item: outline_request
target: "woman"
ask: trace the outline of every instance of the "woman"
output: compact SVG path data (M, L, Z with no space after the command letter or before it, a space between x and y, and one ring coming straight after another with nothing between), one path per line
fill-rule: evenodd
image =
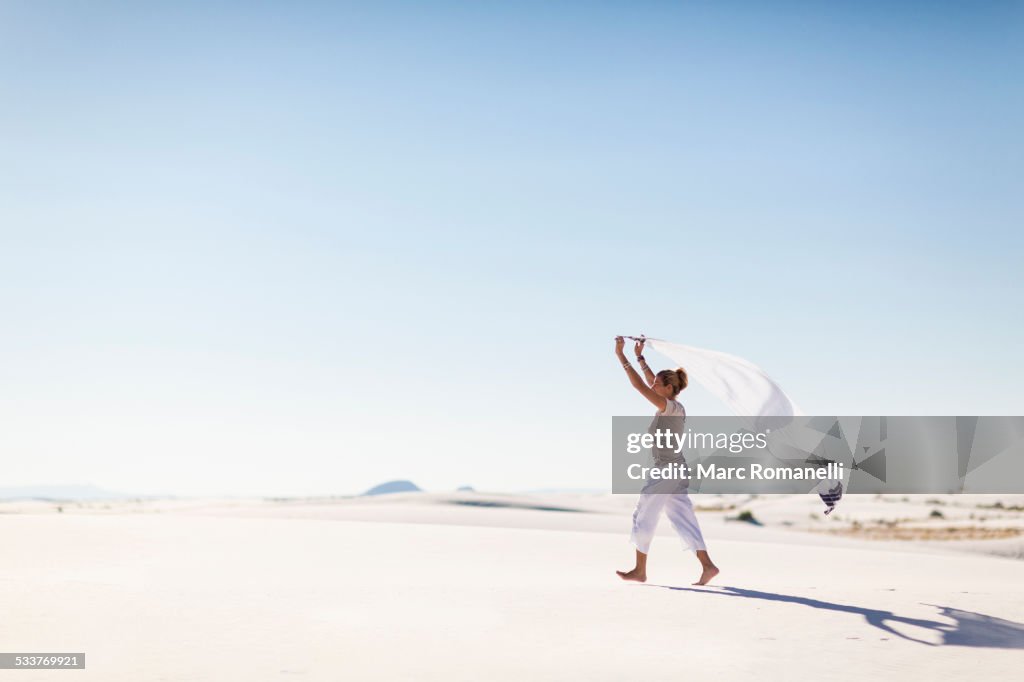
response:
M695 585L705 585L718 574L719 570L709 557L687 490L687 482L652 480L646 484L638 500L633 516L631 540L636 549L636 566L630 571L615 571L624 580L645 582L647 556L662 510L665 510L677 533L687 549L694 549L702 567L702 573ZM681 434L686 412L676 398L688 383L686 372L682 369L661 371L656 374L649 368L642 354L644 341L638 341L633 349L644 374L646 383L628 361L623 352L625 341L623 337L616 337L615 351L633 387L658 409L653 427L663 428L662 424ZM655 452L655 459L665 465L669 460L662 460L663 453Z

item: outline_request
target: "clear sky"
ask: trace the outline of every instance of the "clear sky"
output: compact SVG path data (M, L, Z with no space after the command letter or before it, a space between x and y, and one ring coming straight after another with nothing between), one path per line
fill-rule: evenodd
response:
M652 411L629 387L612 353L614 334L646 334L742 355L765 368L809 414L1024 414L1024 275L1024 3L626 2L102 3L4 2L0 6L0 446L3 485L82 482L142 494L351 494L390 478L408 478L432 490L467 484L494 490L609 487L611 415ZM683 395L691 413L714 414L722 408L696 388Z

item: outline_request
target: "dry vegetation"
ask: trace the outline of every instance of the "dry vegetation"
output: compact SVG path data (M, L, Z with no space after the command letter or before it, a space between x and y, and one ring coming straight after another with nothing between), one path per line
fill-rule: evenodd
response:
M892 524L873 526L855 524L844 528L820 529L811 529L812 532L874 540L939 541L962 540L990 540L1016 537L1022 534L1022 529L1015 528L980 527L976 526L935 528L921 527L902 527Z

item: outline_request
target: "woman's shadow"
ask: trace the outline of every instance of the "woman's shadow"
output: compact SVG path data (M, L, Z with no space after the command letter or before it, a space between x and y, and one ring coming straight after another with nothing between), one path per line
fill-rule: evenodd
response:
M895 615L890 611L852 606L803 597L731 587L701 589L660 585L645 585L676 591L682 591L798 604L818 609L862 615L869 624L895 636L911 641L931 646L947 645L1015 649L1024 649L1024 624L949 607L926 604L940 610L938 615L953 620L952 624L944 622ZM920 627L941 633L943 638L942 644L935 644L908 636L893 629L888 623L897 623Z

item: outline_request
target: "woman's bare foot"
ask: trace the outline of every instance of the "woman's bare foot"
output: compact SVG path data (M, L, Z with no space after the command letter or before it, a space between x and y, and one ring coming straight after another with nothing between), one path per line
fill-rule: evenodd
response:
M704 568L698 581L692 584L695 585L705 585L721 572L716 566L712 565Z
M630 581L634 581L642 583L646 581L646 573L637 568L635 568L627 572L616 571L617 575L624 580Z

